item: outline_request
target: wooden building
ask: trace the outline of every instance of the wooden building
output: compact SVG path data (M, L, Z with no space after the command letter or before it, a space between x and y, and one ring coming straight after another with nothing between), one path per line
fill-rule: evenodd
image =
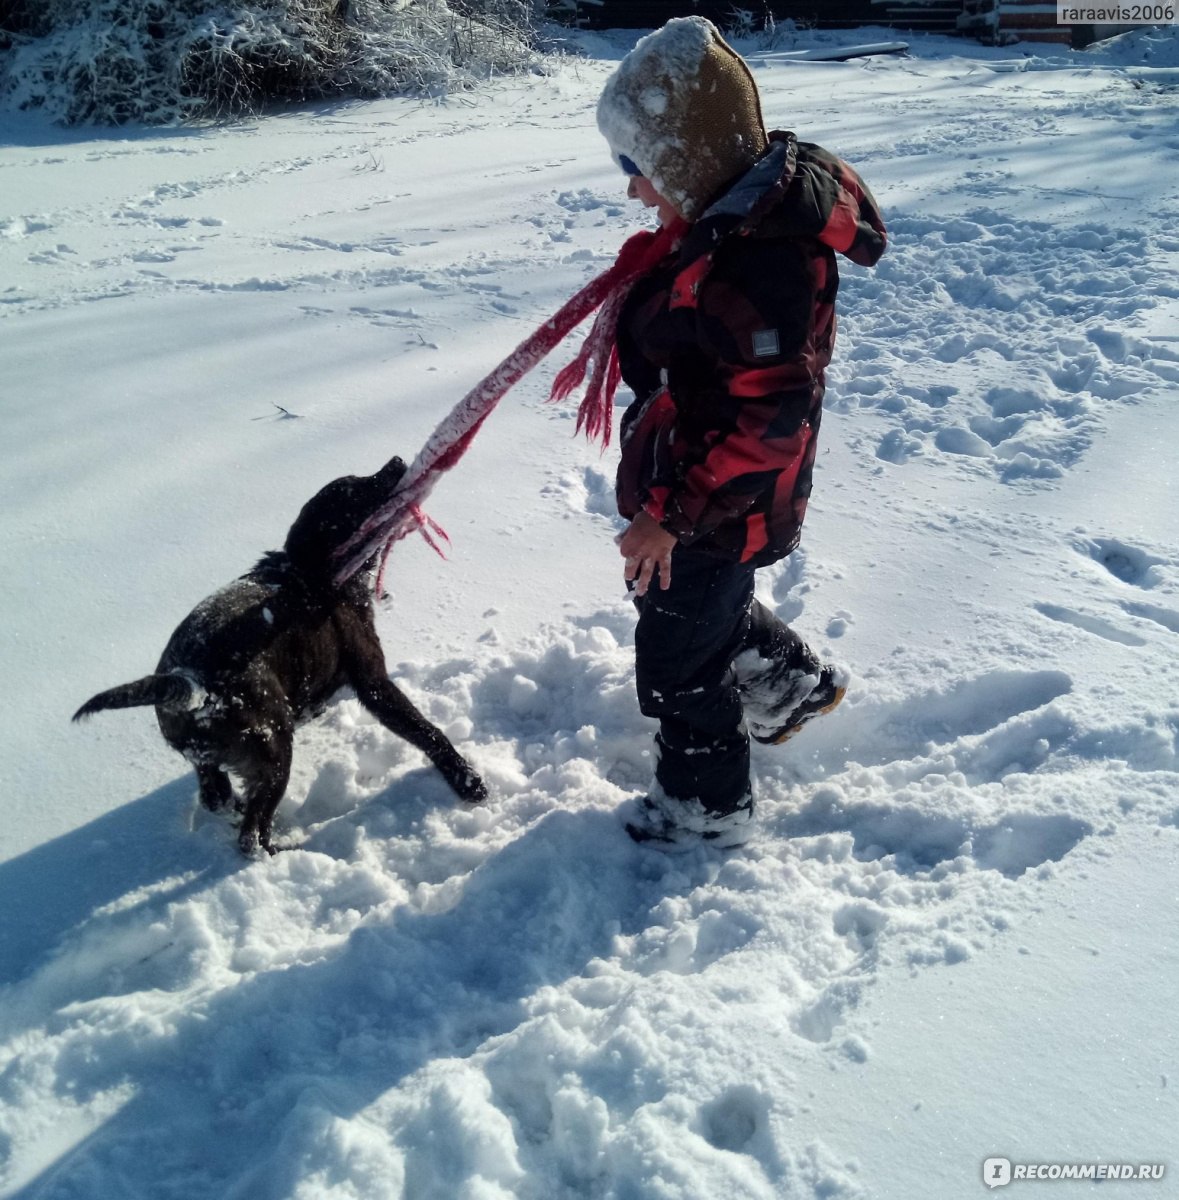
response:
M963 30L987 42L1001 44L1017 41L1029 41L1068 44L1074 43L1076 34L1071 26L1061 26L1056 23L1056 0L964 0L964 14L961 24Z
M962 12L963 0L936 0L930 3L906 3L902 0L728 0L579 0L577 7L580 22L592 27L654 28L673 17L699 14L722 26L731 24L735 9L749 11L757 21L768 14L778 21L791 19L805 25L821 28L851 28L868 25L893 25L898 28L918 28L953 32L957 16Z
M804 26L829 29L886 26L894 29L970 35L987 42L1000 44L1023 40L1070 43L1071 29L1055 24L1055 0L567 0L576 6L578 23L593 28L655 28L673 17L699 14L722 26L731 25L735 10L746 10L759 22L766 14L779 21L793 20Z

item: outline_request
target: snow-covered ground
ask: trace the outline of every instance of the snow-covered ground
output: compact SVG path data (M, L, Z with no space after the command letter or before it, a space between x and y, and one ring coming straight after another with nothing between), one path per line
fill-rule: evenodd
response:
M196 810L192 777L142 709L68 724L87 695L150 670L171 629L195 602L279 543L301 502L328 479L414 453L451 404L594 272L640 222L593 126L595 96L627 38L585 39L591 56L434 105L400 100L286 112L229 128L62 132L27 116L0 116L0 597L4 728L0 772L0 1194L25 1200L385 1200L832 1198L943 1200L984 1195L982 1161L1167 1163L1162 1182L1013 1183L1018 1195L1179 1196L1179 901L1179 509L1173 459L1179 433L1179 44L1173 31L1086 53L914 38L911 56L815 65L747 45L770 119L854 161L881 199L894 239L878 270L848 269L814 499L801 551L762 576L762 597L857 677L846 705L784 749L756 749L760 833L744 851L667 857L629 843L615 810L648 781L650 729L638 711L611 501L613 458L572 438L571 410L546 407L547 383L575 342L509 396L429 506L454 541L446 564L416 540L397 548L379 624L395 677L478 765L494 793L485 809L463 808L425 763L346 698L304 731L278 829L289 853L245 861L226 823Z

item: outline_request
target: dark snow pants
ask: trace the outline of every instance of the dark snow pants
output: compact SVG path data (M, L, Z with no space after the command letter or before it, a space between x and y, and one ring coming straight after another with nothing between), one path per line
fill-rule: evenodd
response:
M678 547L673 551L670 589L662 590L655 579L644 598L634 598L640 616L635 635L637 692L642 713L658 719L656 780L669 798L698 801L709 814L725 815L750 803L749 738L744 719L741 683L733 659L751 648L776 671L788 676L817 671L818 660L799 637L754 598L754 568Z

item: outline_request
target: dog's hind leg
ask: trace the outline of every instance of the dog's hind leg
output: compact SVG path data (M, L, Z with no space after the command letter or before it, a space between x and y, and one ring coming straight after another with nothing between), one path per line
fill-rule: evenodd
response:
M385 676L357 681L356 691L359 701L392 732L402 737L429 758L459 797L469 802L478 803L487 798L487 788L480 776L458 752L448 738L419 712L408 698Z
M265 734L259 733L252 741L250 758L239 768L245 791L245 815L239 831L239 845L244 854L250 855L258 844L271 855L277 852L271 843L271 828L274 815L288 784L292 759L293 734L290 730Z
M210 811L217 811L228 806L233 798L232 787L226 772L218 766L200 764L195 767L199 789L199 798L202 805Z

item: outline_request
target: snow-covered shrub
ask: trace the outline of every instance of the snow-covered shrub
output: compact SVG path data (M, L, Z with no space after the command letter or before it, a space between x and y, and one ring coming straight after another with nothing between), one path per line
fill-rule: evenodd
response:
M729 11L728 18L721 22L722 31L726 36L739 41L751 42L759 50L765 51L779 49L793 44L797 31L812 27L813 23L804 19L796 21L792 19L777 20L768 4L763 4L758 11L740 6L733 6Z
M518 70L530 63L531 0L265 0L220 4L204 0L17 0L3 8L6 37L0 39L0 104L12 108L42 108L61 123L156 123L248 113L270 103L336 96L366 97L463 86L492 72Z

